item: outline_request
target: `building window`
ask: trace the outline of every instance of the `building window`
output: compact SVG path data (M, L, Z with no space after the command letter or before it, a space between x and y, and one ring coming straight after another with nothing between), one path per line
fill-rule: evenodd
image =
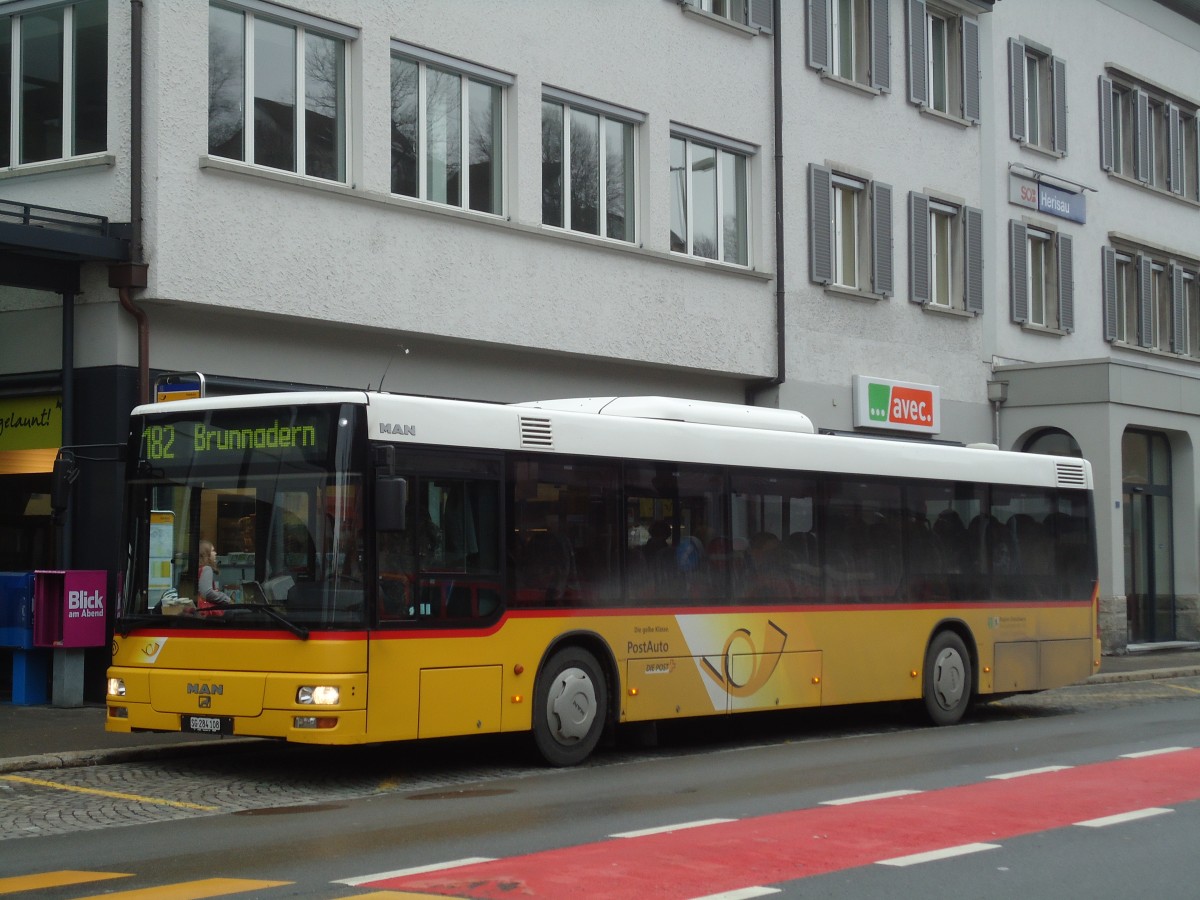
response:
M890 13L888 0L808 0L808 13L807 61L809 66L831 76L865 85L883 91L890 91L890 40L889 27Z
M644 116L553 90L544 94L542 106L542 220L545 225L629 242L636 241L636 133Z
M1062 155L1067 151L1065 63L1045 50L1023 40L1009 39L1010 110L1010 131L1013 138L1025 144Z
M1101 168L1137 180L1160 191L1172 193L1193 201L1200 201L1200 157L1197 152L1200 135L1197 124L1197 108L1176 98L1154 94L1140 85L1127 83L1105 76L1100 76L1101 147Z
M1102 253L1103 294L1105 317L1105 339L1131 346L1200 358L1198 314L1195 273L1180 264L1134 248L1128 250L1103 247Z
M958 205L913 192L909 196L910 253L910 300L935 308L957 310L978 314L983 312L983 265L982 210Z
M107 149L108 36L107 32L108 0L85 0L77 3L34 6L19 14L0 17L0 131L0 168L88 154Z
M332 181L346 182L347 41L357 36L356 30L294 11L256 4L252 9L213 3L209 10L209 154Z
M1183 315L1181 330L1183 343L1179 351L1193 358L1200 359L1200 279L1195 271L1186 271L1180 267L1175 267L1179 288L1172 287L1180 293L1180 305Z
M890 185L836 172L826 167L809 164L809 196L810 276L814 282L889 296L893 293L892 236L892 189Z
M1137 342L1138 332L1137 279L1133 256L1106 247L1102 249L1103 289L1105 308L1105 335L1107 340L1131 344Z
M773 13L771 0L670 0L688 10L693 10L740 25L747 26L769 32L773 31Z
M910 101L918 106L977 123L980 119L979 29L977 20L925 0L907 0L908 18L908 69Z
M504 208L504 177L503 140L505 124L505 92L513 82L512 76L393 40L391 63L391 191L395 194L500 216Z
M1068 235L1010 220L1010 288L1013 322L1065 332L1073 332L1073 241Z
M744 266L749 264L749 228L748 187L750 147L718 144L701 135L674 133L671 138L670 152L671 229L670 246L672 251Z

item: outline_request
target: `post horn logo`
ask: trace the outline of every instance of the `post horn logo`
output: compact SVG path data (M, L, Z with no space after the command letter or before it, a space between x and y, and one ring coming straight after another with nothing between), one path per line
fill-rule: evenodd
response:
M708 657L703 658L703 668L706 674L731 696L740 697L752 696L765 685L778 665L788 637L787 633L772 621L768 621L761 653L757 648L748 629L740 628L731 633L727 639L720 659L715 663ZM750 667L748 676L741 671L748 660Z

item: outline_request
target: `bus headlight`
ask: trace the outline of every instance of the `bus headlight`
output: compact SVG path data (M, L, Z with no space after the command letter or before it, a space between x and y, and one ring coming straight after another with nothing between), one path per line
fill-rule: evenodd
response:
M340 689L336 686L319 686L303 686L298 689L297 696L297 703L307 705L317 705L326 706L337 705L340 701Z
M119 697L124 697L126 694L126 686L123 678L109 678L107 684L107 692L108 696Z

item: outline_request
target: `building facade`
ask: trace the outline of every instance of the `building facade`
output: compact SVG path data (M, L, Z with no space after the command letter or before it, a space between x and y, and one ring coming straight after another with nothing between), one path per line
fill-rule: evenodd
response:
M1195 437L1200 437L1196 71L1200 70L1200 14L1183 2L987 0L614 0L601 5L528 0L522 17L484 17L474 0L292 0L18 0L0 6L0 421L0 569L102 568L117 582L124 419L161 372L203 371L213 391L316 385L368 388L506 402L558 396L657 394L800 409L825 429L884 433L897 426L923 437L1080 453L1096 471L1104 645L1192 638L1200 632ZM931 415L907 423L873 419L866 397L872 383L926 392ZM79 471L69 512L55 520L48 500L53 459L68 453Z

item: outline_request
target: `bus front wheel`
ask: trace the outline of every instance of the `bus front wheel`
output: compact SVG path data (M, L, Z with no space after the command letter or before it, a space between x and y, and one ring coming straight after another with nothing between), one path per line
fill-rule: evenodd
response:
M533 714L533 733L537 749L546 761L555 766L571 766L582 762L596 747L604 727L607 713L607 687L599 665L593 655L579 647L569 647L554 653L538 677Z
M971 700L972 688L972 672L969 654L962 639L952 631L942 631L935 636L928 648L925 661L923 689L923 701L928 716L935 725L948 725L957 723L963 716Z

